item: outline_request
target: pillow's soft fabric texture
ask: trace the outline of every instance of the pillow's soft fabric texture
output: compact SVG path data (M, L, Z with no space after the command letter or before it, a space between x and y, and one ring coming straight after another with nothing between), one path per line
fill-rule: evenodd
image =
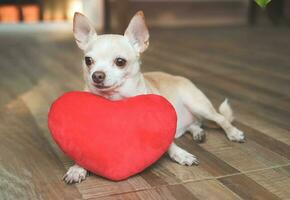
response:
M112 180L122 180L140 172L160 158L166 151L173 140L175 134L177 118L176 113L172 105L163 97L156 95L143 95L116 101L111 101L99 96L86 92L75 91L66 93L57 99L52 105L48 117L48 126L55 141L64 152L68 156L79 165L96 174Z

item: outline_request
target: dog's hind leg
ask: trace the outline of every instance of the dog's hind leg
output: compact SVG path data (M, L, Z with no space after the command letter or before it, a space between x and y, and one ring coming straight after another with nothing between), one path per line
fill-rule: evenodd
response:
M192 134L193 140L197 141L198 142L204 142L206 138L206 136L205 131L201 128L201 124L200 122L196 122L192 124L188 127L187 131L188 131Z
M220 107L220 113L217 112L207 97L192 83L188 80L186 78L183 82L182 87L179 92L185 105L193 115L207 119L216 122L225 132L229 140L237 142L244 142L245 136L244 138L244 133L232 125L231 122L233 120L232 111L226 100Z

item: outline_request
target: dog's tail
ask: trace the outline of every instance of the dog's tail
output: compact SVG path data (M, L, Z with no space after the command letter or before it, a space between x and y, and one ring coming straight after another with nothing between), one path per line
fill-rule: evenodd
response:
M218 109L220 114L224 116L229 122L232 122L234 119L233 112L228 102L228 99L225 99L221 104ZM204 126L210 128L220 128L220 126L218 126L215 122L211 121L205 120L203 123Z
M219 109L220 114L224 116L229 122L231 122L235 119L234 118L233 112L228 102L228 101L227 97L221 105L220 104L218 111Z

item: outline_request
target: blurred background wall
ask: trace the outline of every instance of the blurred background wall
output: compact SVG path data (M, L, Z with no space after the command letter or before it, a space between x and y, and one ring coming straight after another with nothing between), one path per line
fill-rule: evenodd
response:
M123 31L125 24L127 24L129 17L133 15L138 10L144 10L147 20L148 26L163 27L177 27L200 26L238 25L245 24L270 23L276 24L283 23L288 23L290 12L290 2L286 0L274 0L268 5L267 9L259 9L253 0L129 0L37 0L0 0L0 23L17 23L60 22L71 21L75 11L83 12L90 18L95 25L97 29L102 29L105 31L115 31L119 32Z

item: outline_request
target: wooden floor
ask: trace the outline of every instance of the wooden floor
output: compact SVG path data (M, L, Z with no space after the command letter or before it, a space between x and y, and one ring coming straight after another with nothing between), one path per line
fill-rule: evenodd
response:
M210 28L183 30L151 30L151 47L143 57L143 71L160 70L187 77L196 83L217 106L228 96L236 116L236 125L246 133L247 141L243 144L233 143L227 140L222 131L217 129L206 129L207 139L205 143L199 144L195 143L189 134L177 140L178 144L199 158L201 164L196 167L181 166L171 161L167 155L151 167L140 174L121 182L112 182L96 176L90 176L82 184L67 185L62 182L61 177L72 163L58 148L52 140L47 128L47 112L52 101L66 91L83 89L83 82L80 64L82 55L73 41L71 31L52 31L38 32L32 31L12 32L6 31L0 33L0 168L0 199L139 199L222 199L290 199L290 52L290 28L282 27L261 27L257 28L242 27Z

